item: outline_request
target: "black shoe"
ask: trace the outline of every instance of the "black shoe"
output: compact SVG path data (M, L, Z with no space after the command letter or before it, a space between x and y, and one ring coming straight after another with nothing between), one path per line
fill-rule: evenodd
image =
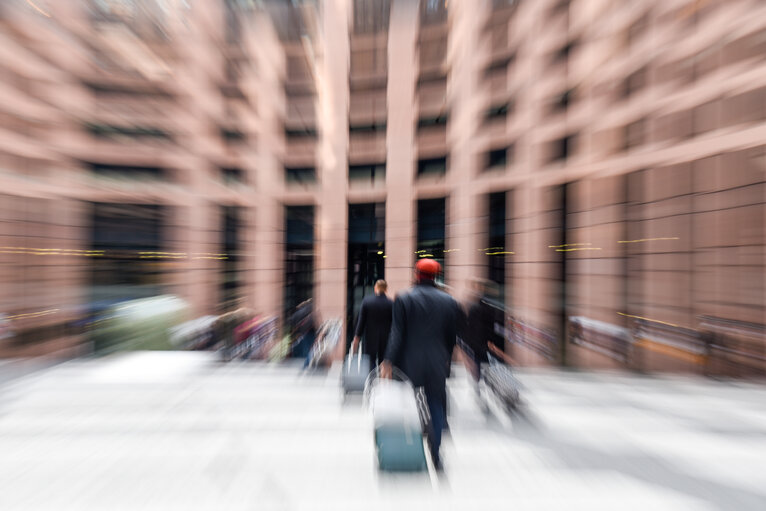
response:
M434 470L438 473L443 473L444 471L444 467L442 462L440 458L436 456L433 460Z

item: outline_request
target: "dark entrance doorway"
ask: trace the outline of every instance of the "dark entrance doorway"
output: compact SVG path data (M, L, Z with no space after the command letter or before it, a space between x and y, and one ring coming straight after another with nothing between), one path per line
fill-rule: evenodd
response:
M347 334L347 349L352 338L362 301L367 296L372 294L375 281L384 278L385 266L385 204L381 203L349 204L348 239L347 310L346 316Z

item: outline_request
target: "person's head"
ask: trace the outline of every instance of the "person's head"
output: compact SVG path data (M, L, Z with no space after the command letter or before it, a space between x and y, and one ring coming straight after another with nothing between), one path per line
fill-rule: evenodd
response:
M376 295L382 295L386 293L387 289L387 284L385 280L381 279L380 279L375 282L374 289L374 291Z
M441 271L441 265L433 259L427 258L421 258L415 266L415 278L417 283L430 282L434 282Z

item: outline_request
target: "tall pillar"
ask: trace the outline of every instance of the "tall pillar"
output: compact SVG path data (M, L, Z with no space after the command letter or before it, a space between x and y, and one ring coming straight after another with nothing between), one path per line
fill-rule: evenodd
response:
M414 183L415 170L414 166L415 154L413 113L415 109L416 55L416 40L418 28L418 2L406 0L394 0L391 5L390 28L388 39L387 140L387 156L386 179L387 194L386 209L386 275L391 295L409 286L412 281L412 272L416 240Z
M283 77L285 68L284 50L269 19L265 15L257 17L254 29L258 35L258 44L252 45L252 51L258 54L260 64L253 86L257 114L255 127L258 143L253 156L256 172L249 176L253 187L253 255L250 262L254 267L252 304L257 312L268 315L278 315L282 313L284 294L284 278L285 234L284 205L280 198L284 192L284 170L279 155L284 152L282 145L284 141L279 130L275 129L284 113L284 100L280 103L273 100L284 96Z
M322 4L321 25L323 45L321 58L315 67L319 102L319 117L321 121L320 146L318 161L319 180L318 205L315 217L317 239L315 243L317 257L315 276L317 306L322 320L345 317L346 290L347 240L347 191L348 187L347 168L348 139L349 69L349 29L351 2L344 0L328 0Z
M465 297L469 280L474 277L487 277L486 256L481 250L486 236L488 218L485 218L484 195L476 186L479 158L475 156L477 124L480 120L483 107L480 81L476 78L482 76L481 59L477 59L479 36L482 31L482 23L486 18L486 2L450 2L450 13L451 29L449 37L449 57L451 64L448 92L448 103L453 105L448 125L449 167L447 179L451 190L455 191L447 200L447 222L446 263L448 270L448 283L455 291L456 296Z

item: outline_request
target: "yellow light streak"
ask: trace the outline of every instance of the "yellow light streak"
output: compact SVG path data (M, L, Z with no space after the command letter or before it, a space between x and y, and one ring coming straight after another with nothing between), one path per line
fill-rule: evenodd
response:
M55 313L60 311L60 309L48 309L50 310L38 311L38 312L19 314L10 316L6 319L13 320L27 318L38 317Z
M598 247L579 247L581 248L560 249L556 249L556 252L570 252L574 251L593 250L602 250L602 248Z
M26 3L32 7L41 14L50 19L51 15L43 10L39 7L31 0L26 0Z
M644 317L633 315L628 314L620 312L617 312L617 314L626 317L637 319L645 320L651 322L667 325L667 326L678 327L679 325L674 324L667 322L662 321Z
M651 241L674 240L678 240L681 238L677 237L660 237L656 238L650 238L631 240L621 240L617 242L619 243L637 243Z
M588 246L593 244L591 243L568 243L570 244L554 245L549 245L548 248L560 248L572 246Z

